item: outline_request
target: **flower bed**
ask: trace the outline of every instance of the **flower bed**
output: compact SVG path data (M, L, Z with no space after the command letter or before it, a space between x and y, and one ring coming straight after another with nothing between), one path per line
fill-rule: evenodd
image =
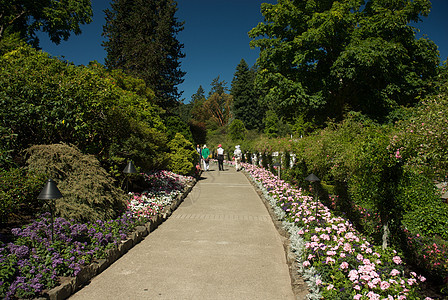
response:
M145 198L150 200L134 205L135 199L143 197L134 195L128 206L129 210L116 220L103 221L99 220L92 223L82 224L60 218L55 218L52 229L49 213L43 215L27 226L21 229L13 229L12 233L16 237L14 242L6 244L0 242L0 295L1 299L31 298L41 295L46 291L58 285L61 277L77 276L83 268L95 260L105 258L110 250L114 249L132 233L138 225L145 224L149 219L170 206L173 201L184 189L186 185L193 182L193 178L178 175L165 171L161 171L145 175L148 183L149 189L143 193Z
M404 264L398 253L392 249L383 250L379 247L373 245L360 235L347 220L333 215L330 210L312 197L304 195L301 191L294 188L265 169L248 164L243 164L245 169L264 194L265 197L290 233L291 247L295 250L297 257L298 269L309 285L310 290L309 299L421 299L417 293L419 288L418 283L425 281L424 277L418 275L414 272L406 273ZM432 299L426 296L426 300Z

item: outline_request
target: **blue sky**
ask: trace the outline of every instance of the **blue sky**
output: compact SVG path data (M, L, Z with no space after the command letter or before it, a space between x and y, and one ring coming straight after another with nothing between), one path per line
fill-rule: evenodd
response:
M184 52L187 56L182 61L181 69L187 73L184 79L184 83L178 86L180 91L184 91L182 98L188 103L201 84L205 90L207 96L212 80L218 76L226 82L229 89L237 65L243 57L251 67L255 62L258 56L258 49L250 49L249 45L250 39L246 34L263 19L259 9L262 2L277 3L273 0L178 0L178 11L176 15L180 21L185 21L185 28L178 36L178 40L185 45ZM82 34L77 36L73 35L66 41L62 41L60 45L53 45L46 36L40 35L42 50L54 56L59 56L78 65L83 64L85 65L94 60L103 63L106 53L101 44L103 40L102 33L105 17L104 10L109 8L111 0L91 0L94 12L93 23L82 26ZM448 56L448 36L447 32L448 24L448 0L433 0L431 14L417 25L421 32L438 45L442 61L446 60Z

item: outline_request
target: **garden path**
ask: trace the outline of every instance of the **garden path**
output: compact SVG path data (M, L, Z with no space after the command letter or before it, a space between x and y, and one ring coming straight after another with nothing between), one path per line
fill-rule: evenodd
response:
M211 165L211 171L203 173L201 179L173 214L153 232L103 272L91 280L90 284L84 287L69 299L94 299L257 299L282 300L295 298L291 285L291 280L283 246L283 239L276 229L266 208L254 188L243 173L237 172L231 167L226 167L225 171L218 171L217 165Z

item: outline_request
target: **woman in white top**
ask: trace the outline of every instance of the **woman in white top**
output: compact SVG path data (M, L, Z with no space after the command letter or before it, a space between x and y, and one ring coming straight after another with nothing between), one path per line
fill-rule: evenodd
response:
M224 155L224 149L223 149L221 144L219 144L218 147L217 152L217 156L219 171L224 171L223 165Z

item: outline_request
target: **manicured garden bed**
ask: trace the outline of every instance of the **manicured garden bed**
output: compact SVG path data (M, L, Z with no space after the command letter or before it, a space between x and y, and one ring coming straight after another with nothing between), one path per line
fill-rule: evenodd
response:
M0 297L5 299L26 298L32 298L46 295L52 298L59 298L61 294L69 294L74 291L93 276L100 272L141 239L171 213L191 188L194 183L194 177L180 176L166 170L144 175L149 188L141 194L131 193L127 211L118 218L114 220L92 222L83 224L55 217L52 230L50 214L44 214L28 225L21 228L12 229L14 240L5 244L0 242ZM54 291L55 286L59 292L59 297Z
M390 248L384 250L371 244L357 232L349 221L333 215L331 211L314 198L293 187L265 169L248 164L244 164L246 171L263 192L264 196L270 203L290 234L291 245L297 256L298 269L307 282L311 291L309 299L423 299L427 300L431 299L418 293L420 288L419 284L427 280L422 276L409 270L398 252Z

